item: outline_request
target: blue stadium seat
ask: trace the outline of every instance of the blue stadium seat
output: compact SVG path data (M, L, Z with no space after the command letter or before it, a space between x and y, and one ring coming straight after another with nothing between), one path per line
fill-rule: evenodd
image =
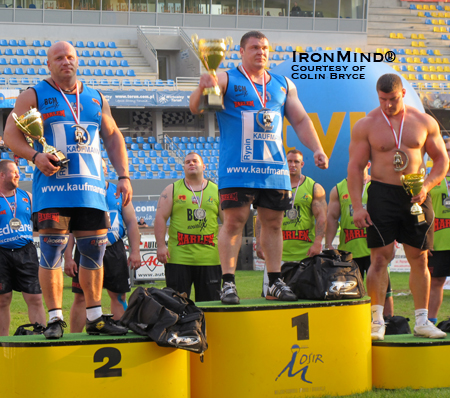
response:
M2 152L1 155L1 159L10 159L9 153L5 152Z
M25 173L30 174L34 172L34 168L32 166L28 165L28 162L24 159L26 164L25 165Z
M111 85L112 86L119 87L120 85L120 83L118 79L113 79L110 81Z
M288 45L287 47L286 45L285 51L288 52L292 52L293 50L292 46Z
M221 62L219 66L220 69L225 68L226 68L223 62Z
M133 86L142 87L143 85L141 81L139 80L141 79L134 79L133 82Z
M9 42L9 46L16 47L17 45L17 40L13 39L10 39Z
M228 62L227 64L227 68L235 68L235 64L232 62Z
M50 40L45 40L43 44L44 47L51 47L51 45L52 45Z
M149 143L143 143L142 148L144 151L149 151L151 148Z
M9 56L13 56L14 54L12 50L13 49L8 48L6 49L5 50L4 55Z
M166 177L166 173L163 171L159 171L158 174L158 178L161 179L165 179Z
M169 164L175 164L176 162L174 157L168 157L167 162Z
M217 142L213 144L213 149L219 150L220 149L219 142L218 144Z
M29 59L27 58L22 58L21 61L21 65L26 65L26 66L30 65Z
M412 10L416 10L417 9L415 4L410 4L410 9Z
M24 56L25 54L24 50L21 48L17 48L15 54L18 56Z
M136 142L139 144L143 144L144 142L144 138L141 136L139 136L136 138Z
M34 60L33 58L32 64L36 66L38 66L42 65L40 59L36 58Z
M0 86L6 86L6 79L2 77L0 79Z
M128 166L128 170L130 173L136 171L134 165L130 164Z
M90 50L83 50L82 53L82 57L91 57L91 55L89 51Z
M47 55L47 53L45 49L39 49L38 52L38 56L42 56L46 57Z
M121 69L117 69L115 75L118 76L125 76L124 71Z
M144 162L145 165L151 164L153 163L151 158L149 157L145 157Z
M7 40L3 39L1 39L0 42L0 46L8 46L8 44Z
M91 48L95 48L95 45L93 41L88 41L86 45L86 47Z
M220 143L220 136L217 136L215 139L216 144L217 143Z
M91 86L95 86L99 85L99 84L96 79L89 79L88 85Z
M27 45L25 41L25 40L22 39L18 41L18 46L23 47L27 47Z
M290 55L288 54L284 54L282 59L285 60L289 60L290 59Z
M108 48L117 48L116 43L111 41L112 42L108 42Z
M144 150L139 150L137 156L140 158L146 158L146 155Z
M270 63L269 68L272 69L276 67L278 65L275 63Z
M159 170L159 168L157 164L152 163L150 167L151 169L151 171L155 171L158 172Z
M83 68L82 75L87 76L92 76L91 70L87 68L85 68L84 70Z
M33 40L32 46L33 45L35 47L40 47L42 46L40 40Z
M153 179L153 172L151 171L147 171L145 175L147 179Z
M35 69L33 68L27 68L27 74L30 75L36 75Z
M135 73L134 70L130 69L128 70L127 71L126 76L128 76L133 77L137 75Z
M122 85L125 87L131 87L132 85L129 79L125 79L123 80L122 81Z
M169 178L176 179L178 178L178 174L177 171L170 171L169 176Z
M5 58L0 58L0 65L7 65L7 62Z
M27 56L36 56L35 50L33 49L28 49L27 52Z
M156 143L156 141L155 137L151 136L149 137L148 138L148 143L152 144Z
M118 50L114 52L114 57L119 58L123 58L123 56L121 52L121 51Z
M163 164L163 171L169 171L170 173L171 169L171 168L169 164Z
M110 86L110 84L108 80L106 79L101 79L100 81L100 85L103 86Z
M176 163L175 166L175 170L178 171L183 171L183 167L180 163Z
M11 75L13 74L11 68L7 67L5 69L4 67L3 74L7 75Z
M104 71L104 75L106 76L110 76L110 77L114 76L114 74L112 70L110 69L105 69Z
M275 53L274 55L273 53L272 60L281 60L280 55Z
M24 75L23 68L15 68L15 74L18 75Z
M103 57L107 58L111 58L112 56L110 51L108 50L107 50L103 52Z
M305 52L313 52L313 48L311 46L307 46L305 49Z
M208 169L211 170L217 170L216 163L211 163L208 165Z
M131 150L127 150L127 154L129 159L133 158L134 156L133 152Z
M161 157L156 157L156 164L165 164L164 159Z
M143 164L139 164L138 167L138 171L143 172L145 173L147 170L146 166Z
M123 67L129 67L129 65L127 61L128 60L121 60L120 62L120 66Z
M100 48L106 48L106 46L104 42L103 41L99 41L97 44L97 47Z
M282 46L278 45L275 47L275 51L278 52L283 52Z
M238 60L240 59L238 55L236 53L232 53L230 59L234 60Z
M100 51L96 50L94 50L92 54L93 57L101 57L101 55Z
M94 71L94 75L97 76L103 76L102 70L100 69L95 69Z
M17 59L18 58L11 58L9 63L11 64L9 65L19 65L19 63Z
M97 66L97 64L95 60L94 59L90 59L89 61L88 59L88 66L93 67Z
M133 142L132 138L128 136L127 135L124 139L126 144L132 144Z
M117 67L118 65L117 61L114 59L113 59L109 61L109 66L112 67Z
M140 164L141 164L140 159L138 157L134 157L133 159L132 157L132 163L133 165Z
M166 150L162 150L161 153L161 157L165 158L169 157L168 151Z
M83 41L76 41L75 47L80 48L85 48L85 45Z
M134 151L138 151L139 149L139 145L136 143L131 143L130 149Z
M116 180L117 178L117 174L114 172L110 172L108 176L109 179L112 180Z
M162 80L161 79L157 79L155 82L155 86L164 86L164 84Z

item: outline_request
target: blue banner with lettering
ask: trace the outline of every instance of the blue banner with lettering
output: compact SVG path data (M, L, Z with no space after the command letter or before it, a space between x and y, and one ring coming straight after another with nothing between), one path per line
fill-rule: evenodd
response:
M138 222L142 217L146 224L150 227L154 227L154 222L156 211L158 201L154 200L150 200L148 201L133 201L133 204Z
M18 89L8 90L4 89L6 90L0 90L0 108L14 108L15 103L16 99L19 95L20 91Z
M122 107L139 107L143 106L148 107L189 107L189 100L191 93L190 91L102 91L110 106L115 107L119 106Z

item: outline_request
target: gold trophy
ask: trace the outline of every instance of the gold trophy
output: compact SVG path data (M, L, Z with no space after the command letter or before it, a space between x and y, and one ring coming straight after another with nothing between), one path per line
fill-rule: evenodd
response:
M54 147L47 144L43 135L43 122L41 118L41 115L36 108L32 108L32 109L19 117L13 112L12 116L15 121L16 126L25 134L25 136L38 141L43 147L43 152L55 155L59 160L57 161L51 161L51 163L58 167L64 167L69 161L63 153L59 150Z
M203 65L210 75L216 77L216 70L224 59L228 51L226 47L231 48L233 41L231 37L228 37L224 39L198 39L198 37L195 33L191 38L194 49L197 53ZM204 89L203 94L199 108L204 110L217 111L224 109L223 102L223 97L217 84L216 86Z
M401 180L404 188L406 192L412 196L419 194L423 186L425 173L425 169L422 168L419 174L409 174L401 176ZM418 203L414 203L411 208L411 214L417 217L416 220L416 225L424 224L425 220L425 216L421 207Z

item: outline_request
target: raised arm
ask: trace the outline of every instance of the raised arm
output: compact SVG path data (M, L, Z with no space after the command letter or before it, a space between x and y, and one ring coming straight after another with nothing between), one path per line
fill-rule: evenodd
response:
M337 188L338 187L334 186L330 193L330 198L328 206L327 215L327 226L325 238L325 247L328 249L333 249L332 244L337 232L339 224L339 219L341 214L341 210Z
M372 224L369 214L362 206L362 193L364 184L364 170L370 158L370 146L367 135L368 124L370 120L365 118L358 121L355 125L352 131L352 135L349 147L349 154L348 175L347 179L348 183L348 188L354 212L353 217L356 228L365 228Z
M173 184L168 185L161 194L158 203L155 218L154 229L155 237L157 245L157 258L159 262L163 263L167 263L167 260L171 257L165 242L166 228L166 224L171 214L173 205Z
M325 197L325 190L321 185L316 183L314 186L313 196L313 200L311 204L312 211L315 218L315 239L312 246L309 249L307 254L308 258L318 254L322 251L322 240L325 235L327 219L327 205Z
M119 177L122 176L129 176L128 165L128 157L125 142L122 134L118 128L115 121L112 116L110 106L102 94L103 103L102 112L102 119L101 134L105 148L108 154L110 160ZM132 189L131 182L127 179L119 179L117 186L116 199L122 194L123 205L125 206L132 201Z
M130 247L130 253L128 259L128 266L132 269L137 269L141 266L140 249L140 235L138 227L137 222L135 211L131 202L126 206L122 206L122 215L127 231L128 239Z
M222 95L225 93L227 83L228 75L224 72L218 74L216 78L211 75L207 73L201 75L199 85L195 91L191 93L190 100L190 109L192 114L199 114L204 111L199 109L200 102L203 90L206 88L212 87L218 84Z
M288 95L286 100L285 109L286 117L294 129L300 141L309 149L314 153L314 160L316 166L322 169L328 169L328 158L324 152L316 131L312 122L299 99L296 87L290 79L286 78L288 85Z

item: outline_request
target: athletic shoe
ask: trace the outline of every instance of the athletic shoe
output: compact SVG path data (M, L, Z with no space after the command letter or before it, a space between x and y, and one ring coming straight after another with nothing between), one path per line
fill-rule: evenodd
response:
M371 337L372 341L380 341L384 340L386 325L372 322L371 327Z
M431 322L427 320L427 323L423 325L416 325L414 328L414 336L419 337L424 337L434 339L444 338L446 337L446 333L439 329Z
M294 292L285 283L282 279L278 278L278 279L273 285L268 287L266 298L268 300L293 301L297 301L298 299Z
M225 282L220 293L220 299L223 305L224 304L239 304L240 300L237 293L236 286L233 282Z
M48 323L48 324L43 333L46 339L58 339L62 337L64 332L63 329L67 327L67 324L61 319L57 317L53 317Z
M86 332L90 335L97 335L101 334L114 335L124 335L128 333L128 329L125 327L117 325L113 319L112 320L113 315L108 314L108 315L103 314L102 316L92 321L86 320Z

